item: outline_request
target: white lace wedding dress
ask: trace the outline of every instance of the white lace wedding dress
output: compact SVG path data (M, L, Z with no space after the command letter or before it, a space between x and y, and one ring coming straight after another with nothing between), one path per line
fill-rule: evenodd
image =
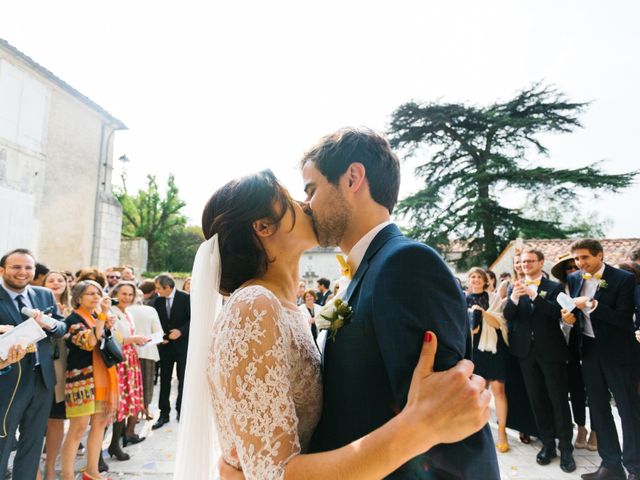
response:
M306 318L301 312L285 309L272 292L262 286L251 286L240 289L233 294L223 309L214 334L208 358L208 377L220 447L226 462L242 469L246 480L283 479L285 464L295 455L305 451L320 416L322 403L322 390L320 372L320 355L314 341Z

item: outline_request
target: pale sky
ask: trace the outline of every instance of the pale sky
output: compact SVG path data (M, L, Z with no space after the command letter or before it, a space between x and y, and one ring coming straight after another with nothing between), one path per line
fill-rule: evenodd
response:
M602 159L611 174L640 168L640 156L635 148L640 132L638 117L640 110L640 3L635 1L535 0L503 1L400 1L248 2L114 0L110 2L21 0L0 3L0 36L119 118L130 128L116 134L114 160L126 153L130 188L143 185L146 173L155 173L163 183L171 171L188 205L185 212L197 225L204 203L214 190L234 177L271 167L296 198L302 198L302 185L296 165L301 153L321 136L345 125L364 125L386 131L391 111L410 99L456 101L483 104L507 98L538 79L554 84L574 101L594 101L582 119L585 128L574 133L545 140L552 151L546 164L577 168ZM637 183L623 194L588 201L585 212L594 211L613 220L608 237L638 237L640 187ZM402 197L418 186L409 163L403 166Z

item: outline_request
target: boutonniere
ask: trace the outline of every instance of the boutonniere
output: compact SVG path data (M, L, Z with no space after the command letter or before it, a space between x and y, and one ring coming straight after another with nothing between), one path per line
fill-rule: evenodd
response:
M339 298L336 298L325 305L318 314L318 318L316 318L316 325L320 330L325 329L329 331L329 338L334 340L338 330L350 322L353 314L353 309L348 303Z
M547 292L545 291L541 291L537 294L542 298L546 298Z
M601 289L605 289L608 287L608 283L603 279L602 279L598 282L597 287L596 291L597 290Z

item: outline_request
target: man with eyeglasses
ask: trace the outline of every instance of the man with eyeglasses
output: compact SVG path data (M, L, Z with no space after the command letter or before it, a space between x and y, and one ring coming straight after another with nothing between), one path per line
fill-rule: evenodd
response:
M573 449L572 442L573 431L568 401L568 382L566 364L569 358L569 351L563 334L559 326L561 314L556 298L563 288L559 283L544 278L542 270L544 266L544 255L540 250L526 249L521 253L521 265L525 276L525 280L518 279L508 293L507 302L504 309L504 316L508 323L510 347L511 353L518 357L526 388L543 446L535 459L539 465L548 465L556 455L556 437L559 441L558 446L560 450L560 468L565 472L576 471L576 466L572 453Z

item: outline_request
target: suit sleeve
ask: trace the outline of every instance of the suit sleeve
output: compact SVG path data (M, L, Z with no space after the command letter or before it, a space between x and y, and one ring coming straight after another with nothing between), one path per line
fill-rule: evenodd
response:
M402 408L405 404L413 370L418 360L425 332L431 329L438 337L438 349L435 362L435 369L440 371L449 369L464 357L467 337L470 335L465 301L462 293L447 266L434 251L420 244L410 244L393 253L385 262L375 282L373 298L373 325L392 389L396 406Z
M186 293L183 298L185 305L185 321L183 325L179 329L183 337L189 336L190 324L190 317L191 313L190 308L190 296Z
M608 323L618 328L626 330L633 331L634 294L635 286L635 278L631 275L625 275L621 282L615 298L615 305L612 306L599 301L595 310L590 314L590 319Z
M55 338L59 338L64 336L67 330L67 325L62 321L55 320L55 326L50 330L45 332L47 335ZM56 307L55 297L53 295L51 291L46 291L47 297L46 301L47 307L52 307L50 306Z
M420 244L412 244L389 257L376 278L373 296L373 326L396 404L400 409L405 405L413 371L417 363L422 345L425 331L432 330L438 337L438 348L435 361L435 370L449 369L464 357L470 330L467 319L466 304L463 294L448 268L435 251ZM496 480L500 478L493 441L489 427L485 425L483 429L460 442L435 446L424 455L434 478L457 480L476 478L486 480Z

